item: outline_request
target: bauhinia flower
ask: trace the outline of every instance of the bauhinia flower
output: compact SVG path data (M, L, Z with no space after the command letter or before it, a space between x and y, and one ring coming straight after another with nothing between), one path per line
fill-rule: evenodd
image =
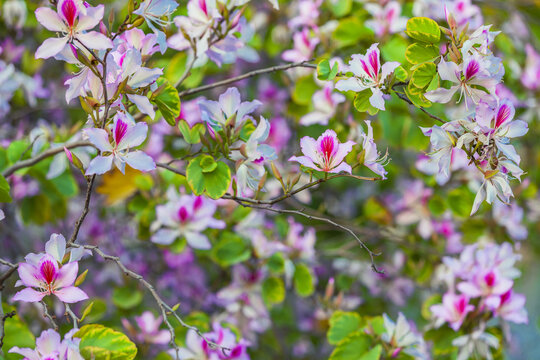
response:
M345 97L341 94L333 92L333 87L331 83L327 83L323 89L315 92L312 98L312 102L315 110L307 114L300 119L300 125L310 125L315 124L328 125L328 121L335 115L336 111L337 105L345 101Z
M415 359L428 359L426 352L425 344L422 336L414 332L404 315L400 312L396 323L391 320L386 314L383 314L385 333L381 335L381 339L395 348L392 353L393 357L397 357L402 352L411 356Z
M148 125L143 122L136 123L123 112L118 112L115 116L113 124L111 129L112 143L109 139L109 134L106 130L94 128L84 130L84 133L93 144L101 151L101 155L99 155L91 161L86 171L86 175L103 174L111 169L113 163L124 174L126 164L137 170L144 171L148 171L155 170L156 167L153 159L142 151L129 151L134 147L141 145L147 137Z
M180 349L179 354L181 359L191 360L208 359L216 360L220 359L241 360L248 360L251 358L247 352L248 341L242 339L237 342L235 334L230 329L222 327L219 323L214 323L212 332L203 334L206 339L202 338L193 330L188 330L185 343L186 347ZM231 349L225 353L219 348L215 348L210 346L205 339L209 340L219 345ZM171 350L170 354L176 356L175 350Z
M382 90L386 89L384 83L386 78L400 65L398 62L388 62L381 66L380 59L380 52L378 48L378 43L374 43L367 51L365 55L355 54L349 63L350 69L355 76L347 79L336 82L336 89L343 91L350 91L359 92L368 89L372 90L372 95L369 100L371 105L380 110L385 110L384 99Z
M451 293L446 293L443 297L443 303L431 306L430 309L436 319L437 319L436 324L438 326L442 325L444 322L448 322L450 327L455 331L456 331L460 328L468 313L474 310L474 306L470 304L467 295L459 295Z
M154 33L157 37L157 41L159 45L161 53L164 53L167 48L166 36L164 32L160 29L168 25L169 21L164 19L174 12L174 10L178 7L178 3L172 0L145 0L135 12L134 10L134 14L142 16L145 20L147 25Z
M207 237L202 232L208 228L222 229L226 226L224 221L215 219L213 216L217 208L215 201L204 197L192 195L183 195L179 197L175 192L169 190L168 195L170 200L167 204L157 206L156 210L157 216L157 221L153 223L151 229L157 232L152 236L151 241L157 244L164 245L171 245L178 237L184 237L189 245L196 249L209 249L211 245Z
M159 328L163 321L161 316L155 317L150 311L146 311L139 316L135 316L136 328L126 319L122 319L122 323L132 338L136 339L137 342L143 344L167 344L170 340L170 333L166 330L160 330Z
M310 31L308 28L304 28L302 31L298 32L293 35L294 48L283 52L282 57L283 60L292 62L305 61L311 59L315 48L318 44L320 40L317 36L310 36Z
M405 29L407 21L407 18L401 16L401 4L396 1L389 1L384 7L376 3L366 3L365 8L374 18L365 22L365 25L373 30L378 37L381 37L387 34L391 34L399 32Z
M525 307L526 298L525 295L514 293L512 289L499 296L493 296L486 299L486 304L492 309L495 316L499 316L504 320L516 323L528 323L528 316Z
M525 49L527 55L525 67L522 73L521 78L521 82L527 89L535 91L540 88L540 53L536 52L534 48L531 44L527 44Z
M387 172L383 166L387 159L387 154L381 157L373 138L373 131L370 120L366 120L365 122L367 126L367 133L362 132L360 135L363 139L364 165L374 172L382 177L382 179L386 179Z
M78 261L72 261L60 267L59 261L49 253L41 254L30 254L25 257L26 262L19 264L18 271L20 279L16 285L20 286L24 285L26 288L16 293L13 299L14 301L35 302L41 301L46 295L55 295L62 301L66 303L73 303L88 299L87 293L74 286L75 281L78 273ZM52 252L57 252L53 249L47 249Z
M453 62L446 62L442 57L438 67L438 72L441 80L445 80L455 83L449 89L441 88L428 92L424 95L430 101L442 103L448 103L459 90L460 95L459 102L463 97L467 106L469 100L477 105L481 99L489 100L495 92L495 88L499 81L491 75L487 66L479 54L470 55L466 54L463 63L459 65ZM475 87L477 86L483 87L485 90Z
M37 20L47 29L62 34L62 36L48 39L37 49L35 57L45 59L54 56L62 51L67 43L72 43L78 47L85 47L90 49L103 50L114 47L112 41L104 35L95 31L87 31L98 25L104 14L104 6L100 5L95 7L86 7L81 0L60 0L57 5L57 10L56 12L49 8L45 7L38 8L35 12Z
M66 334L63 341L58 333L52 329L49 329L42 332L40 336L36 340L36 344L35 349L27 348L12 347L8 352L23 355L25 360L84 360L79 351L80 339L72 339L72 335L78 330L74 329Z
M304 156L297 157L293 155L288 161L295 161L307 167L320 171L331 173L336 173L345 172L350 174L352 170L351 166L344 162L345 156L352 150L352 146L356 144L354 141L348 141L344 143L340 143L334 130L326 130L317 140L307 136L303 137L300 141L300 145Z

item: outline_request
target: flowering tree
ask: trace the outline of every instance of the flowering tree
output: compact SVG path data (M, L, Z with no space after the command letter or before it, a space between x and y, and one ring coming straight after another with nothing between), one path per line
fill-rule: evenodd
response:
M540 216L540 200L536 192L538 159L533 135L537 130L540 75L538 8L522 10L511 2L432 1L274 0L125 0L101 4L77 0L52 0L48 3L3 0L0 39L0 359L60 360L81 359L332 359L490 359L535 357L536 346L524 346L523 332L529 321L525 292L535 295L538 288L523 288L520 269L537 258L534 236Z

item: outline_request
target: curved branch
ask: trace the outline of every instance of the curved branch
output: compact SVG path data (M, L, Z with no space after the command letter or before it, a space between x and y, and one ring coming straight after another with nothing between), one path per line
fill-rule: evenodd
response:
M24 168L32 166L47 158L55 155L64 151L63 146L50 149L32 158L26 160L20 161L9 167L5 169L2 173L3 177L7 177L11 175L16 171ZM95 147L93 144L87 141L79 141L64 145L64 146L69 149L88 146Z

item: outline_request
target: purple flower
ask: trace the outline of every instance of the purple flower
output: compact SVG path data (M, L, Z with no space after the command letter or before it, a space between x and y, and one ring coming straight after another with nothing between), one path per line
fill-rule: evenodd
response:
M380 110L385 110L383 94L384 84L385 79L400 65L398 62L388 62L381 66L380 59L380 52L378 48L378 43L374 43L367 51L365 55L355 54L349 63L350 69L355 76L347 79L336 82L336 89L343 91L349 91L360 92L367 89L371 89L372 95L369 100L372 106Z
M444 322L448 322L451 328L455 331L459 329L468 313L474 309L473 305L469 304L469 298L465 295L458 295L451 293L446 293L443 297L443 303L431 306L430 309L434 316L437 320L438 326L442 325Z
M196 249L209 249L211 245L207 237L202 232L208 228L224 229L225 225L223 221L215 219L213 216L217 209L217 205L215 201L204 197L192 195L185 195L179 196L173 191L169 191L168 195L170 200L167 204L157 206L156 210L157 214L157 220L152 224L152 228L155 232L151 239L152 242L162 245L171 245L178 237L184 237L189 245Z
M319 42L319 38L310 36L310 32L308 28L304 28L301 32L298 32L293 35L294 47L293 49L284 51L282 55L283 60L292 62L305 61L311 59L315 48Z
M377 174L381 176L382 179L386 179L387 172L384 168L383 165L387 158L387 154L381 157L373 138L373 130L371 126L371 122L369 120L365 120L367 127L367 133L362 132L360 135L363 139L363 143L362 145L364 153L364 165Z
M513 287L513 281L501 275L499 271L495 269L490 269L482 271L481 269L475 269L473 278L466 282L462 282L457 285L458 290L470 297L478 297L482 296L486 297L492 295L502 295Z
M135 319L138 329L132 326L130 322L126 319L122 319L122 324L131 335L134 338L140 343L151 344L167 344L170 340L170 333L166 330L158 330L162 322L162 316L156 317L150 311L146 311L140 316L136 316Z
M115 116L111 131L113 143L109 142L109 135L107 131L103 129L94 128L85 130L84 133L95 146L101 151L101 155L98 156L91 161L86 171L86 175L103 174L111 169L113 162L118 169L123 173L125 172L125 165L127 164L133 168L142 171L150 171L155 169L156 167L153 159L142 151L129 151L134 147L138 146L143 143L146 138L148 129L148 125L143 122L136 123L123 112L118 112Z
M352 170L350 166L344 162L345 156L352 150L352 146L357 143L352 141L348 141L344 143L340 143L334 130L327 130L316 140L307 136L303 137L300 142L301 148L304 155L299 157L293 156L288 161L295 161L309 168L324 172L335 173L345 172L350 174Z
M525 308L526 297L523 295L514 293L512 289L511 289L501 295L489 297L486 301L486 303L493 311L495 316L500 316L502 319L516 323L528 323L528 318L527 311Z
M37 20L47 29L54 32L61 33L63 37L56 37L47 39L36 51L36 58L41 58L45 59L56 55L62 51L68 42L74 44L79 48L81 42L87 48L99 50L103 50L113 47L112 41L104 35L95 31L87 31L98 25L104 14L104 6L100 5L96 7L85 7L82 1L74 0L59 0L57 7L57 12L45 7L38 8L35 12Z
M58 333L52 329L49 329L42 332L40 336L36 340L36 345L35 349L14 347L9 350L9 353L15 353L24 356L24 360L81 360L85 359L79 354L79 347L80 339L73 340L72 336L76 330L75 329L67 333L63 341Z
M73 303L88 299L87 293L74 286L78 271L78 262L74 261L66 264L60 267L58 262L54 257L49 254L30 254L25 258L26 262L19 264L18 271L20 279L17 283L18 286L24 285L26 288L16 293L13 299L14 301L35 302L41 301L44 296L54 294L62 301L66 303Z

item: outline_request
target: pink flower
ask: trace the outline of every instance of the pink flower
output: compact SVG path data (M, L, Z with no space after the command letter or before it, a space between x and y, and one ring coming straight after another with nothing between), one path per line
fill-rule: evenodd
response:
M77 330L73 330L67 333L63 341L58 333L52 329L49 329L42 332L40 336L36 340L36 344L35 349L14 347L12 347L8 352L23 355L25 360L62 360L66 359L73 360L83 360L83 357L80 355L79 348L80 339L72 340L72 335Z
M53 294L57 296L60 300L66 303L75 303L89 298L86 293L73 285L77 277L78 269L78 262L71 262L60 267L58 262L54 257L49 254L39 254L34 256L26 256L26 263L20 263L18 269L20 280L16 285L24 285L26 288L16 293L12 300L18 301L31 302L37 302L42 300L45 296Z
M135 319L138 329L132 326L130 322L126 319L121 319L124 326L128 331L139 343L154 344L167 344L170 340L170 333L166 330L158 330L162 322L162 316L156 317L150 311L146 311L140 316L136 316Z
M448 89L444 88L440 88L426 93L425 96L430 101L442 103L448 103L459 90L460 96L460 101L463 96L466 102L469 100L477 105L481 99L488 100L492 97L490 94L495 94L495 87L499 81L490 74L487 67L488 65L483 62L480 55L477 54L466 57L461 65L451 62L446 62L443 57L438 66L438 70L441 80L446 80L455 84ZM471 86L478 85L486 89L487 92Z
M305 126L315 124L328 125L328 121L336 114L337 105L345 101L345 97L341 94L333 92L333 86L331 83L327 83L323 89L315 92L312 98L312 102L314 107L314 111L304 116L300 119L300 124Z
M293 156L288 161L295 161L307 167L320 171L331 173L336 173L345 172L350 174L352 170L350 166L344 162L345 156L352 150L352 146L357 143L350 141L340 144L336 134L333 130L327 130L316 140L307 136L303 137L300 142L301 148L304 155L299 157Z
M112 41L104 35L95 31L87 31L98 25L104 14L104 6L100 5L96 7L86 7L81 0L59 0L56 13L51 8L44 7L38 8L35 12L37 20L46 28L51 31L60 33L64 36L59 37L49 38L37 49L35 57L45 59L56 55L62 51L68 42L73 44L78 47L86 47L90 49L103 50L113 47Z
M372 95L369 100L371 105L376 108L381 110L385 110L383 94L384 84L385 79L400 65L398 62L388 62L381 66L380 59L380 52L378 48L378 43L374 43L367 51L365 55L355 54L349 63L350 69L355 76L347 79L336 82L336 89L343 91L349 91L360 92L367 89L371 89Z
M515 294L511 288L510 290L499 296L493 296L486 299L486 303L493 311L496 316L500 316L502 319L516 323L528 323L528 316L525 307L526 297L522 294Z
M446 293L443 297L443 303L431 306L430 309L433 314L438 320L440 326L443 322L448 322L451 328L456 331L460 328L467 314L473 310L474 306L469 303L469 298L465 295L458 295L450 293Z
M301 32L298 32L293 35L294 49L284 51L282 55L283 60L292 62L305 61L311 59L315 48L319 42L319 38L315 37L310 37L310 32L308 28L304 28Z
M85 130L84 133L93 144L101 151L101 155L95 157L90 163L86 171L86 175L103 174L111 169L113 163L124 174L126 164L135 169L142 171L150 171L155 169L155 163L151 157L141 151L129 151L134 147L141 145L147 137L148 125L143 122L136 123L124 113L118 112L115 116L111 131L112 135L113 145L109 140L109 135L107 131L103 129L94 128Z
M502 276L499 271L495 269L491 269L483 271L476 269L475 274L471 280L467 282L462 282L457 285L457 288L463 293L470 297L474 297L496 295L502 295L513 287L513 281Z
M540 53L536 52L534 48L531 44L527 44L525 49L527 55L525 67L521 77L521 82L527 89L532 90L536 90L540 88Z
M373 131L370 120L365 120L367 127L367 133L362 132L360 135L363 137L363 143L362 145L364 153L364 165L376 174L380 175L382 179L386 179L387 172L384 168L383 165L387 158L387 154L381 157L373 138Z
M170 200L167 204L157 206L156 210L157 216L156 222L152 224L152 230L156 231L150 240L156 244L165 245L171 245L178 237L184 237L189 245L196 249L209 249L211 245L206 235L201 233L208 228L222 229L226 226L223 221L215 219L213 216L217 209L217 205L215 201L204 197L192 195L185 195L179 196L173 192L168 192Z
M401 6L399 2L393 1L387 3L384 7L375 3L366 3L365 8L375 19L365 21L365 25L375 31L375 33L379 38L387 34L391 34L399 32L405 29L407 21L407 18L401 16Z

